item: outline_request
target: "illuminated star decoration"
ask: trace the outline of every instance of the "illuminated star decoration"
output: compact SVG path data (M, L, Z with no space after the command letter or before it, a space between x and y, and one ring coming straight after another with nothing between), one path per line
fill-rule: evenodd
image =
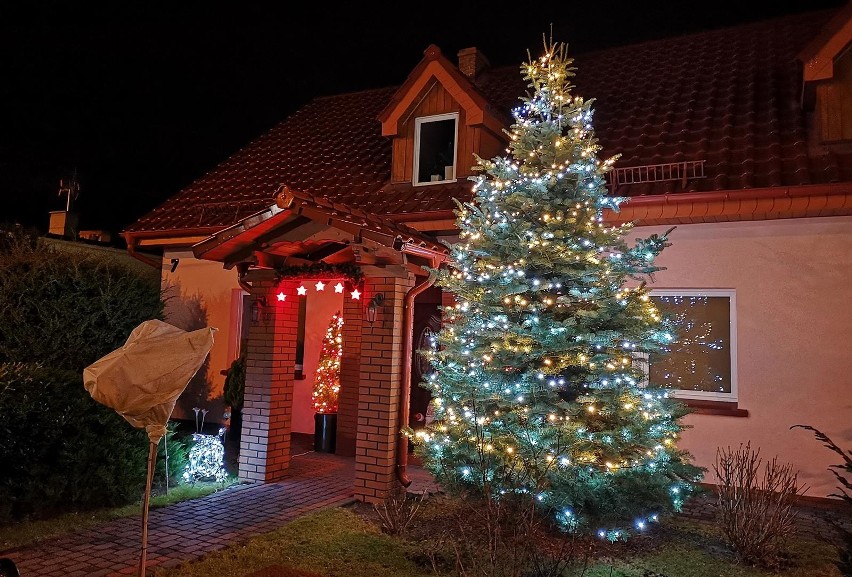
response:
M359 300L360 298L361 293L356 289L351 292L351 298L354 300Z
M306 287L304 285L297 287L297 291L298 295L302 296L306 295L307 291Z
M318 281L315 285L316 290L319 291L323 291L325 287L325 285L322 281Z
M338 282L334 287L335 293L343 293L344 289L344 285L340 282Z
M286 294L282 291L277 294L277 300L280 301L285 301L286 299Z

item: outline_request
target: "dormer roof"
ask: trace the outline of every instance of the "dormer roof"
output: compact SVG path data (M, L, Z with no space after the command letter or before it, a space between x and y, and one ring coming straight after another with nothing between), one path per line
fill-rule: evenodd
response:
M383 136L396 136L399 132L402 123L409 115L432 84L438 82L461 107L465 112L467 126L484 126L498 134L511 122L511 116L505 112L498 113L467 77L443 55L439 47L433 44L424 51L424 57L412 71L406 80L396 91L388 104L378 115Z

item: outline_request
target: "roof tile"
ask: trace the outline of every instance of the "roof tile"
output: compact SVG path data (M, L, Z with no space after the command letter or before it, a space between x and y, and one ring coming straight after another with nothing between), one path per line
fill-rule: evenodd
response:
M620 185L615 194L634 196L812 184L852 180L852 157L844 155L809 156L804 114L799 105L801 77L796 55L815 36L834 11L819 11L729 28L608 49L575 56L577 95L595 99L595 129L604 157L621 154L615 168L704 159L705 178L688 181L684 187L677 181ZM392 140L382 136L378 115L389 103L397 88L391 87L315 99L130 226L127 232L188 230L204 227L224 227L267 207L281 184L378 215L454 210L454 198L469 198L470 181L421 187L389 183ZM477 88L496 109L511 110L526 91L519 65L490 70L477 79Z

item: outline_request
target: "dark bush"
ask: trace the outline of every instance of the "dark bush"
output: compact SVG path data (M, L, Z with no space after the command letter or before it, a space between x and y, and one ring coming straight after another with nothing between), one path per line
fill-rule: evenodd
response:
M133 428L114 411L93 401L82 385L82 376L72 371L20 364L16 365L0 365L0 461L4 464L0 482L0 523L25 518L41 518L60 512L126 504L138 500L143 492L147 462L147 438L144 432Z
M0 252L0 363L25 362L78 371L123 344L132 330L143 321L162 317L163 306L157 274L145 275L119 258L117 254L70 245L62 251L44 240L36 242L22 234L5 239Z
M0 461L3 465L0 481L0 523L29 518L44 518L58 513L122 505L139 502L143 494L147 470L148 438L143 430L135 429L114 411L93 401L83 386L81 375L67 370L43 368L37 365L0 365ZM169 455L170 485L175 485L186 464L186 440L173 433L176 425L169 423ZM164 487L165 450L160 442L154 480L157 487Z
M157 271L147 274L123 259L120 252L70 243L54 244L17 229L3 229L0 257L0 522L29 518L41 518L61 512L127 504L140 500L144 489L148 443L145 432L134 428L113 410L94 401L82 385L82 369L123 344L133 329L146 320L161 318L163 309ZM181 474L186 452L178 441L171 444L170 468L174 478ZM164 484L164 458L158 461L159 484Z

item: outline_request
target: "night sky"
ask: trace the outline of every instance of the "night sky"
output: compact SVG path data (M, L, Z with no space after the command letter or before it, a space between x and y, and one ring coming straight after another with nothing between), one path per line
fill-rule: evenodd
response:
M350 91L401 85L428 45L434 43L454 62L460 48L479 47L494 66L522 64L529 48L535 56L552 25L554 40L566 42L573 53L814 9L844 6L845 1L811 0L776 2L761 10L749 1L583 2L557 0L539 3L457 2L334 3L324 2L130 2L115 2L28 2L0 7L0 224L19 223L46 231L49 211L65 208L65 200L57 195L59 180L76 173L82 190L74 205L81 217L81 227L107 229L116 233L314 97Z

